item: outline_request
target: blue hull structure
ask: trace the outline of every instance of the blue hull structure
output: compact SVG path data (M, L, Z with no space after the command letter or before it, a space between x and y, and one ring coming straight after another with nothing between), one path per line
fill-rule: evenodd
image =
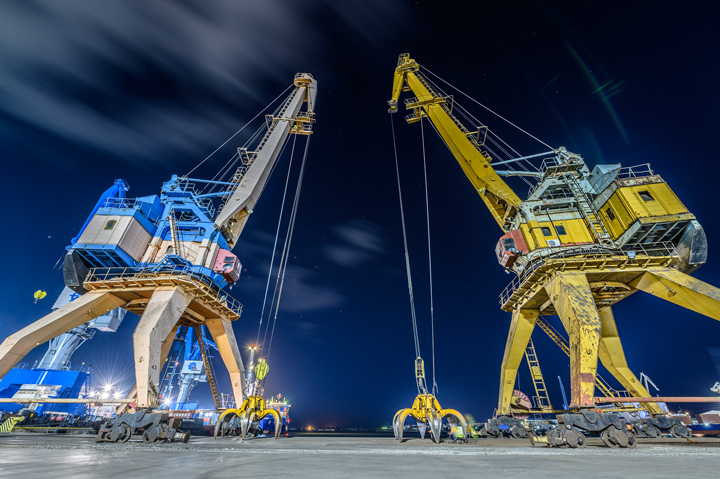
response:
M89 377L89 369L83 366L79 367L72 367L68 370L59 370L36 368L20 365L6 374L0 381L0 398L12 398L20 394L24 398L28 398L35 392L45 393L40 397L55 398L78 398ZM52 413L84 415L88 406L84 404L48 404L38 404L33 411L37 413ZM10 413L16 413L23 409L27 403L3 403L0 410Z

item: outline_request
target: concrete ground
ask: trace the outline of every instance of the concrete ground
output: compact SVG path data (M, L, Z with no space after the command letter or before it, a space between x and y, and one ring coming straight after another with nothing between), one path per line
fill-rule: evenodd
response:
M208 437L192 437L189 443L143 444L138 437L125 444L95 443L93 436L28 433L15 433L0 436L0 478L54 478L133 477L149 478L240 477L248 474L255 478L274 477L321 478L466 478L481 475L488 477L513 478L541 477L587 479L599 477L666 478L688 478L717 477L720 470L720 440L711 438L641 440L637 449L608 449L599 439L591 438L586 449L531 447L528 440L504 439L476 439L470 444L457 445L448 443L435 444L430 441L412 437L401 444L389 437L301 435L277 439L257 438L242 441L232 438L214 440Z

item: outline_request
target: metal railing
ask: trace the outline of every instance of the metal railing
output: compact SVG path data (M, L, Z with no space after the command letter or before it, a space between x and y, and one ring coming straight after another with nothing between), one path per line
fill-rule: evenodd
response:
M156 225L157 225L160 219L158 218L150 218L147 213L142 211L142 205L138 202L136 198L119 198L113 197L111 198L106 198L104 202L101 207L106 208L131 209L140 211L147 220Z
M626 179L633 178L650 176L654 175L654 173L649 162L644 164L642 164L629 167L624 167L620 169L617 178L620 179Z
M169 280L174 280L189 283L201 292L196 296L206 297L212 301L223 305L228 309L239 316L242 311L242 304L219 287L208 277L194 270L193 266L185 264L166 265L162 264L145 269L139 268L94 268L89 271L84 283L101 283L126 282L134 280L141 282L150 280L157 285Z
M591 245L584 247L576 247L550 254L542 257L528 264L522 272L514 278L500 294L500 306L506 304L521 284L525 282L532 273L552 260L580 256L590 260L616 256L624 256L629 264L639 265L638 256L647 257L678 257L679 255L674 244L667 242L660 243L624 245L622 250L611 249L596 245Z
M198 207L205 210L204 212L210 219L214 218L215 206L211 198L197 198L200 193L197 189L195 183L193 183L188 180L180 178L178 183L182 191L191 195L194 201Z
M125 198L109 197L105 199L102 207L113 208L136 209L137 203L135 198Z
M638 243L630 244L626 244L622 246L623 252L626 256L633 257L638 254L642 254L646 256L670 256L679 257L679 254L674 244L670 242L657 242L659 243L642 244Z

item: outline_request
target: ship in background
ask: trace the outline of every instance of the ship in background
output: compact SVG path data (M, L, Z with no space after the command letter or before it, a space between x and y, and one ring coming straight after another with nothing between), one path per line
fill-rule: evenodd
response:
M266 400L266 406L270 409L275 409L279 413L282 420L282 426L281 434L283 433L287 435L289 434L290 420L289 411L291 406L281 394L276 395L278 396L271 396L269 400ZM261 431L261 434L273 436L275 433L275 427L274 420L268 416L260 421L258 426Z

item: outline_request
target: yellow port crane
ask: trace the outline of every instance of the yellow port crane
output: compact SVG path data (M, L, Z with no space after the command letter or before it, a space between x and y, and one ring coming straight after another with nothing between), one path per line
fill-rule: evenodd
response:
M663 179L652 171L649 164L628 168L619 164L597 165L591 171L580 155L558 146L549 151L524 157L514 153L501 162L491 154L487 140L503 151L510 146L493 136L493 132L476 120L476 128L467 128L457 116L473 119L452 96L445 94L435 81L443 79L421 66L407 54L401 54L396 65L389 113L398 112L401 93L412 92L415 96L404 101L407 123L430 121L503 231L495 250L500 265L517 276L500 295L501 309L513 314L501 369L498 415L509 415L511 399L518 369L539 315L558 315L569 336L571 380L571 408L583 413L563 416L565 424L576 428L559 439L558 443L579 447L585 443L581 431L600 432L600 427L621 429L620 422L597 421L592 415L598 359L633 397L646 398L650 395L627 365L611 306L636 291L643 291L720 321L720 290L688 275L707 261L707 245L704 231L693 214L689 212ZM532 183L528 197L523 201L502 178L517 176ZM609 429L605 443L614 447L633 447L635 441ZM655 402L646 405L655 416L665 413Z

